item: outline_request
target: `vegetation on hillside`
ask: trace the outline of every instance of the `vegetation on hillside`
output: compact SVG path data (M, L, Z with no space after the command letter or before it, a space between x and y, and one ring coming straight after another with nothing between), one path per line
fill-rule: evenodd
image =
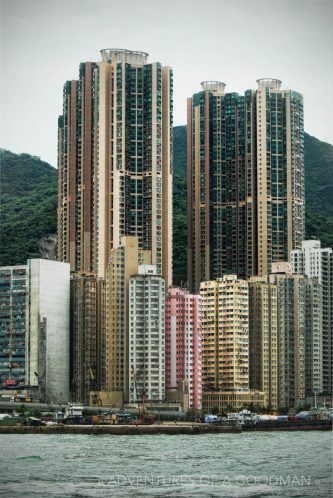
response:
M306 237L311 238L320 239L323 247L333 246L333 146L327 143L321 141L311 135L305 134L305 175L306 197Z
M173 155L174 163L173 168L174 166L174 175L182 177L186 176L186 162L187 152L186 143L187 139L186 132L186 126L178 126L173 128L173 149L174 153Z
M187 279L187 249L186 251L187 243L187 214L186 183L186 179L178 175L174 175L173 180L173 279L174 285L180 285L185 286Z
M56 233L57 214L57 170L37 157L26 154L18 155L5 150L0 150L0 159L1 202L0 207L0 265L25 264L28 257L40 257L39 248L39 241L42 237L51 233Z

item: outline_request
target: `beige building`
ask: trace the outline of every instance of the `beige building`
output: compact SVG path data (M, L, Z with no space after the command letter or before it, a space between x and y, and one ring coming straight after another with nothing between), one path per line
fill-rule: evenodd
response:
M236 275L227 275L215 281L202 282L200 288L200 294L202 298L202 379L203 391L249 391L249 345L248 306L248 285L246 281L238 279Z
M286 407L293 407L300 402L304 402L305 396L305 286L305 277L302 275L292 274L291 263L279 262L272 265L272 274L269 275L269 282L277 285L277 299L278 311L277 315L278 331L278 404L279 408Z
M130 381L128 371L129 373L129 285L130 277L138 273L139 264L150 264L151 260L151 255L149 251L142 251L139 247L138 237L126 236L121 238L121 243L118 247L111 250L109 264L107 268L106 279L106 360L105 389L106 391L115 393L115 399L119 399L119 393L123 393L125 402L129 397Z
M251 407L252 404L256 407L265 407L265 393L257 390L250 390L248 391L238 391L232 392L228 391L220 392L203 392L203 398L202 405L205 413L211 413L213 408L218 408L220 412L227 411L231 408L235 410L239 410L247 406Z
M148 53L123 49L106 49L101 51L102 60L98 62L88 62L80 64L79 79L65 82L63 96L63 113L58 122L58 167L59 175L58 198L58 260L70 262L72 271L94 272L98 277L104 278L112 249L120 246L122 236L137 236L140 249L151 251L152 261L157 267L157 272L165 278L168 287L172 282L172 97L173 78L171 69L158 63L148 63Z
M277 338L277 288L275 284L268 283L266 278L260 277L252 277L248 280L249 290L249 385L251 389L262 391L265 393L265 405L270 407L275 410L278 408L278 361Z

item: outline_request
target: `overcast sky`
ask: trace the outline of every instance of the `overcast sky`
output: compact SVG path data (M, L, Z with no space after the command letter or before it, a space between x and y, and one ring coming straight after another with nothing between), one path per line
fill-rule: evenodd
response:
M67 79L77 79L79 62L100 60L99 49L117 47L149 52L149 62L159 61L174 68L174 125L186 124L186 99L199 89L201 80L221 80L227 83L226 91L243 93L247 88L256 88L256 78L273 77L283 80L283 88L290 88L303 93L305 101L305 130L320 139L333 144L333 33L333 1L309 0L163 0L1 0L1 146L17 153L26 152L38 156L56 166L57 144L57 117L62 111L62 86Z

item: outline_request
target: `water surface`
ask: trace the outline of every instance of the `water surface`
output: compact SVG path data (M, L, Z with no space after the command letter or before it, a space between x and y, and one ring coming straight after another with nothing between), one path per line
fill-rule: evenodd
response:
M6 497L127 497L264 497L327 497L332 495L332 436L331 432L312 431L304 432L247 433L239 434L175 435L157 435L135 436L50 434L0 435L0 495Z

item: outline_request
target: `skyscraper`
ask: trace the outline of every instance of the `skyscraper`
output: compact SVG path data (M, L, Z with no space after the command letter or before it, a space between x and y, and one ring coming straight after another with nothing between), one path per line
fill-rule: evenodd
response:
M140 248L151 251L153 264L157 264L157 273L163 275L168 286L172 281L172 97L173 78L171 69L158 63L147 63L148 54L124 49L106 49L101 51L102 60L96 63L88 62L80 64L79 80L67 81L64 86L63 101L63 115L59 117L58 134L58 167L59 171L58 224L58 260L70 262L71 270L93 272L104 279L111 249L120 245L121 237L125 235L138 236Z
M291 257L293 273L303 274L309 277L316 277L322 288L322 339L323 343L322 347L323 355L323 390L328 393L332 393L333 381L333 248L321 248L321 244L319 240L307 240L302 242L302 248L298 250L294 250Z
M281 81L273 79L260 79L257 90L247 90L243 96L236 93L225 93L225 84L217 81L202 82L202 91L193 95L188 101L187 149L188 215L188 278L191 291L198 292L201 281L214 280L226 274L236 274L241 278L268 274L274 261L289 260L291 249L300 248L304 233L304 176L303 131L303 100L300 94L290 90L281 89Z

